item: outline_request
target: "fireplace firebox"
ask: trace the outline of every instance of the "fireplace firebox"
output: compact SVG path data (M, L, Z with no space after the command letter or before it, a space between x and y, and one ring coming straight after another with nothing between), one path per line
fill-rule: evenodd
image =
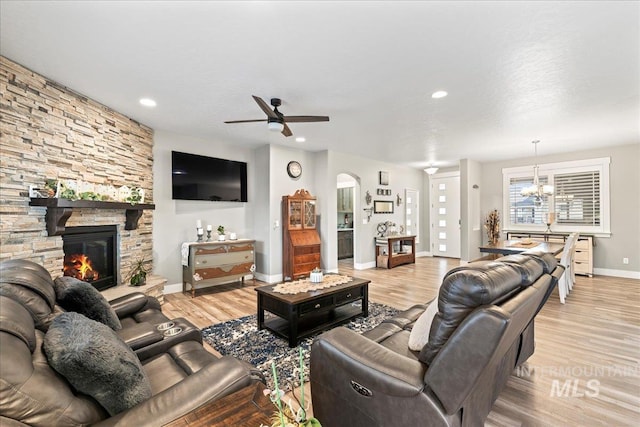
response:
M118 279L118 256L117 225L108 225L106 226L89 226L67 227L62 235L64 256L63 269L63 274L88 282L99 290L103 290L117 285Z

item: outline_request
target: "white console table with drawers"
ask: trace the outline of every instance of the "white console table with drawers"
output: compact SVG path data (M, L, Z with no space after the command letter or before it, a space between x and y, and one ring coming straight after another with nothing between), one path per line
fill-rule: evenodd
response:
M186 266L183 258L183 292L190 290L193 298L197 289L217 285L240 279L244 284L244 276L253 274L255 270L255 240L244 239L236 240L201 242L188 243Z
M584 275L591 277L593 276L593 253L594 239L592 235L579 235L574 258L574 270L575 274ZM563 233L525 232L517 231L517 232L507 232L507 239L513 239L530 238L533 240L539 240L543 241L564 243L570 233Z

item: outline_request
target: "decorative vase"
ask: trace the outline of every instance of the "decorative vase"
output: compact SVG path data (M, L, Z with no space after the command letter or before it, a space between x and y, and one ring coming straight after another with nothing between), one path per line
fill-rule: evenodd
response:
M499 212L495 209L490 212L485 220L485 224L484 224L487 234L488 242L493 245L497 244L500 237L500 219Z
M226 237L224 234L220 234L219 236L218 234L218 240L221 241L225 241Z
M313 283L319 283L323 281L323 273L320 271L312 271L310 274L310 281Z

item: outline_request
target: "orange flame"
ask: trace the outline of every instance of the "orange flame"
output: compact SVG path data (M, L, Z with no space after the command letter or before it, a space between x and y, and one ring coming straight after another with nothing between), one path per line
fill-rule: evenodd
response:
M86 281L96 281L99 277L99 272L93 269L91 260L84 254L75 254L71 255L65 256L63 271L65 276L69 276Z

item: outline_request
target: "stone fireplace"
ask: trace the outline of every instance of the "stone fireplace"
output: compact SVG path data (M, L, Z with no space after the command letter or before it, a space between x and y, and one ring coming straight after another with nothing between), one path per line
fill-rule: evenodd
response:
M118 285L118 251L117 226L112 225L104 226L90 226L68 227L62 236L64 257L63 264L63 275L73 277L90 283L100 291Z
M41 188L47 179L79 180L97 185L139 187L145 191L145 201L153 204L153 130L44 76L27 69L5 57L0 56L0 135L0 148L2 159L0 174L0 259L29 259L42 265L55 277L62 275L65 256L63 236L49 233L47 229L47 207L30 206L29 186ZM120 254L111 256L115 271L106 275L115 277L115 284L120 284L127 276L134 260L141 258L149 260L153 258L152 246L153 210L144 210L134 230L125 226L129 220L127 208L109 209L82 207L74 210L66 222L66 228L104 226L116 227L116 238L113 247ZM104 243L95 243L84 248L88 251L104 250Z

